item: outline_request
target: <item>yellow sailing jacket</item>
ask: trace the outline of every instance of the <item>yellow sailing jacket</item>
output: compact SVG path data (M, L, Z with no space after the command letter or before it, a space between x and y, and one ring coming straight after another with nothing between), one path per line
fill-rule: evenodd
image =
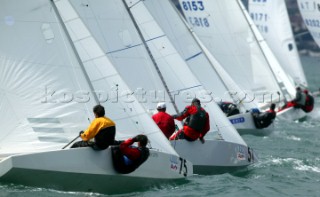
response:
M98 132L102 129L108 127L115 126L115 123L110 119L106 117L97 117L99 118L95 118L88 128L82 135L81 133L81 137L83 141L87 141L95 137Z

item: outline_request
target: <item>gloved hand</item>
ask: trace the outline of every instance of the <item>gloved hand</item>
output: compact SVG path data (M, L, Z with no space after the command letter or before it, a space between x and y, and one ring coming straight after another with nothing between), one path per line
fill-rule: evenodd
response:
M79 136L82 136L80 135L84 133L84 131L80 131L79 134Z

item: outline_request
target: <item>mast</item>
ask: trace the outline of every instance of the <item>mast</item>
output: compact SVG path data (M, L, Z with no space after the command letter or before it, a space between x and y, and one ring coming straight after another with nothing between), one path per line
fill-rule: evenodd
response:
M58 19L67 38L77 60L84 75L86 80L93 95L94 99L97 105L98 104L100 103L98 98L94 91L93 85L92 84L86 71L79 55L75 47L73 42L72 41L71 36L70 36L64 23L55 4L54 0L50 0L52 6L54 11L55 12Z
M158 65L153 56L147 44L146 45L146 40L145 40L143 35L135 19L130 10L130 8L125 1L126 0L122 0L123 3L137 31L142 41L144 46L147 51L152 62L161 80L163 85L164 85L166 91L169 96L170 100L173 105L176 112L177 113L179 113L179 111L176 104L175 104L174 100L164 79L163 75L160 70Z

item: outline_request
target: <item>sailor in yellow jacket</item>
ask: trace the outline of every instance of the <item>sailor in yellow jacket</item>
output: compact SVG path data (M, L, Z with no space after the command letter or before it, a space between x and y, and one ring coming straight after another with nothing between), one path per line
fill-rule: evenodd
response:
M116 130L116 126L114 122L110 119L106 117L105 116L105 111L103 106L101 105L97 105L93 108L93 112L95 116L95 118L90 125L85 131L81 131L79 135L82 139L82 141L79 141L73 144L71 148L84 147L90 146L96 150L103 150L107 148L114 143L115 136ZM94 141L90 140L94 138Z

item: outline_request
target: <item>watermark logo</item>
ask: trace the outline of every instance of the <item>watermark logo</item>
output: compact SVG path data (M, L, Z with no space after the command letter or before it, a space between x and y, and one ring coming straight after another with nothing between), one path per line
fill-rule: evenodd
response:
M230 98L233 98L233 102L236 104L242 103L242 104L254 102L259 103L263 103L280 102L280 96L281 96L278 92L274 93L268 93L257 95L243 92L239 93L234 91L228 91L224 93L221 97L216 96L212 91L202 89L198 91L186 90L181 90L171 91L169 96L165 90L147 90L143 88L138 88L133 91L129 90L119 90L118 86L107 91L103 90L90 91L84 90L72 91L66 90L58 90L45 86L44 89L44 93L41 99L41 103L69 103L73 102L78 103L87 103L92 100L96 100L100 103L107 103L105 102L115 103L119 102L130 103L136 102L143 103L151 103L166 102L170 103L175 102L182 102L189 103L195 98L199 98L203 104L204 103L228 101L230 102Z

